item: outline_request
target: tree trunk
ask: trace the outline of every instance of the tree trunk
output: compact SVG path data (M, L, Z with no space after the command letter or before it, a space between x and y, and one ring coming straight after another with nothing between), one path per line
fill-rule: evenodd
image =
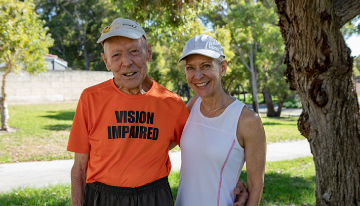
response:
M276 112L274 106L274 104L270 93L266 88L265 91L263 93L265 100L267 108L267 117L276 117Z
M287 97L287 94L284 94L284 95L281 100L279 97L278 102L278 108L276 112L276 116L279 117L280 117L283 105L284 102Z
M257 114L259 110L259 105L257 93L257 83L256 74L253 72L251 72L251 77L252 91L253 107L253 112L254 110Z
M250 54L248 54L246 53L249 58L250 65L248 65L247 61L246 61L243 53L239 47L237 46L233 47L237 50L241 57L244 64L250 73L251 75L252 94L253 100L253 110L257 113L258 113L259 107L259 105L257 93L257 79L255 66L254 61L253 46L254 45L250 45Z
M1 122L2 130L7 131L9 131L8 120L9 117L8 112L7 105L5 101L6 96L5 91L5 84L6 76L10 73L11 69L11 61L8 61L7 64L8 64L8 68L4 75L3 76L1 90L1 96L2 94L0 107L1 109Z
M335 2L331 0L276 0L279 18L279 24L286 47L286 56L285 63L288 67L284 73L291 89L296 90L303 106L303 111L298 121L299 130L309 141L316 169L316 202L318 206L327 205L335 206L340 205L349 206L360 205L360 138L358 122L359 110L352 68L354 60L350 56L350 50L346 45L340 30L345 21L344 16L340 17ZM358 9L355 13L360 14L360 1L343 0L341 10L345 7L349 9ZM357 5L350 7L345 6L350 2Z
M84 55L85 59L86 69L88 72L89 68L89 60L87 50L85 44L84 47Z

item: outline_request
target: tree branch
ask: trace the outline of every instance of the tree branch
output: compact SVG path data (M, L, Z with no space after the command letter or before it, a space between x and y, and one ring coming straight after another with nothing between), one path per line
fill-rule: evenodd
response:
M246 61L244 56L240 49L236 46L235 47L235 48L240 55L242 59L242 60L249 72L251 72L251 70L249 66Z
M272 8L271 7L270 3L266 0L260 0L261 3L268 9Z
M339 19L339 22L341 27L347 23L349 21L359 14L360 14L360 1L358 0L334 0L334 8L335 12Z

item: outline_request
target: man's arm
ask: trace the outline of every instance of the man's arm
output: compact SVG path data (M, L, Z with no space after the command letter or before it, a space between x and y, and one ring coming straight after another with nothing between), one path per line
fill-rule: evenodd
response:
M86 181L86 174L89 157L89 153L75 153L74 164L71 171L71 189L72 205L75 206L81 206L84 204L84 200Z
M173 149L176 145L177 147L177 143L172 141L171 141L169 145L169 150Z
M236 194L236 199L234 205L235 206L244 206L246 203L248 199L249 195L246 185L241 179L239 179L236 186L234 190L235 196Z

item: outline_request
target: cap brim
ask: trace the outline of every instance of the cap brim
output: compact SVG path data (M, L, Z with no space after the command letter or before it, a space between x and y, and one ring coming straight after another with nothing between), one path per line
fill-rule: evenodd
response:
M108 38L115 36L122 36L133 39L138 39L142 36L146 34L145 33L139 32L135 30L131 29L124 29L120 31L116 30L111 31L103 35L98 39L97 43L101 43Z
M199 49L195 50L192 50L189 52L185 54L183 54L183 55L178 61L178 63L184 59L186 57L192 54L200 54L208 57L213 58L215 59L220 57L221 55L218 53L214 51L203 49Z

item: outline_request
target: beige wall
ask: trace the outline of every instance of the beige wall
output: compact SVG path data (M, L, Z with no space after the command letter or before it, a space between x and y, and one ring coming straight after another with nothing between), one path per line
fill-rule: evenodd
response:
M45 103L69 101L76 101L78 100L83 89L102 82L112 78L113 76L111 72L101 71L48 71L34 76L26 72L23 72L19 74L10 73L6 78L5 89L7 105L8 104ZM0 72L1 80L4 73Z

